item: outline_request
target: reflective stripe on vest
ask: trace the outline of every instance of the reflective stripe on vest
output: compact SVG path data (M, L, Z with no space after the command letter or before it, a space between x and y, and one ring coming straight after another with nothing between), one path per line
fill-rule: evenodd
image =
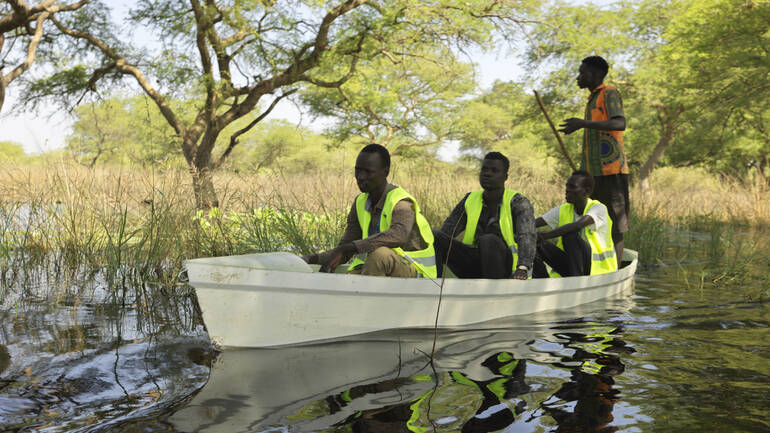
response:
M420 406L426 398L428 398L433 392L433 390L429 390L417 399L409 406L411 413L409 420L407 420L406 425L408 430L414 433L424 433L428 431L427 428L419 425L420 417L421 413Z
M437 268L433 244L434 238L429 224L423 215L416 200L401 187L397 187L387 193L380 218L379 227L381 232L388 230L391 224L393 209L398 202L404 199L408 199L413 203L416 221L420 236L428 246L422 250L405 252L402 248L392 248L396 253L410 263L421 277L432 278L437 278ZM361 193L356 199L356 211L358 220L362 233L362 239L369 237L369 228L371 221L371 212L365 208L369 193ZM350 269L363 264L368 254L357 254L351 263Z
M599 363L599 359L616 356L606 349L612 348L612 344L617 336L613 333L618 328L607 328L603 327L595 330L599 332L587 334L582 338L585 342L581 341L574 344L587 352L597 356L595 359L591 358L587 359L582 363L580 368L583 372L596 375L600 373L604 365Z
M518 251L513 228L513 221L511 209L511 201L518 191L505 189L500 207L499 224L503 239L508 246L513 256L512 265L512 272L516 270L518 259ZM464 206L467 217L465 230L462 242L467 245L475 246L475 234L483 205L483 190L471 192L466 199Z
M591 248L592 255L590 276L612 272L618 269L614 244L611 237L612 222L604 205L605 217L608 223L607 234L606 238L602 236L597 231L591 230L589 226L584 227L582 233L584 238L588 243ZM560 227L575 221L575 216L574 205L570 203L560 205L558 226ZM599 201L588 198L583 214L584 214L595 205L601 204ZM556 244L560 249L564 250L561 236L559 237Z

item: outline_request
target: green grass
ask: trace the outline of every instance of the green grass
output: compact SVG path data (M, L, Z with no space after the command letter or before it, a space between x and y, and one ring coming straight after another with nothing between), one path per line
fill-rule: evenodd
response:
M345 228L346 217L357 191L350 173L323 172L258 176L221 172L216 179L222 207L205 211L195 210L187 172L159 172L121 167L90 169L62 164L41 169L22 166L3 169L3 186L6 193L0 201L0 291L20 290L32 283L60 287L50 281L88 280L98 276L118 297L128 284L154 288L165 287L184 293L182 262L189 258L282 250L305 254L334 247ZM752 208L739 215L714 205L706 213L698 200L674 201L672 173L667 173L670 185L655 185L651 193L632 192L631 230L626 236L626 247L639 250L642 262L651 266L662 260L674 261L701 254L703 259L720 264L719 273L703 276L719 282L735 281L756 263L759 245L749 237L737 235L735 221L768 222L754 216ZM466 192L479 188L475 171L460 167L435 169L417 166L405 166L394 170L392 182L403 186L419 199L423 212L433 227L438 227ZM564 186L552 176L541 175L519 178L511 175L508 185L530 198L537 216L560 203ZM732 183L731 209L742 203L748 206L759 192L752 186L741 188ZM681 241L682 232L694 231L707 238L704 252L689 251L693 242ZM699 182L687 182L688 194L705 198L710 191L699 189ZM723 193L721 183L704 183L715 197Z

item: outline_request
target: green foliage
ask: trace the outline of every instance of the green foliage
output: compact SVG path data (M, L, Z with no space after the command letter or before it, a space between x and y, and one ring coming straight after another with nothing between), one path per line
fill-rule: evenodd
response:
M61 19L63 27L86 33L104 43L52 33L58 44L41 47L41 54L50 67L24 93L29 103L52 100L74 107L90 89L125 89L127 79L143 87L146 97L113 97L76 108L77 122L67 150L86 166L99 162L177 165L186 160L198 183L210 182L206 175L222 166L241 171L279 168L288 172L334 166L364 142L378 141L404 157L429 160L440 145L459 144L464 155L472 159L494 148L510 155L517 172L541 177L566 173L566 163L528 88L538 88L554 122L582 115L586 94L574 85L579 61L589 54L602 54L612 65L606 82L619 86L628 116L624 143L635 175L645 162L655 165L696 165L742 177L749 170L764 180L770 177L769 87L770 3L752 0L639 0L606 4L521 1L396 0L349 4L351 9L338 9L346 1L312 0L291 2L231 1L197 7L170 0L142 0L130 6L125 27L113 21L106 3L95 2ZM523 65L529 73L528 83L495 83L490 90L478 90L475 65L462 57L468 47L483 48L522 36L527 35ZM331 121L325 138L299 127L269 121L270 104L290 94L306 105L312 115ZM563 138L574 160L580 151L581 132ZM132 31L155 36L154 41L132 37ZM195 188L196 194L215 190L211 184ZM328 23L329 33L318 33Z
M322 135L301 127L293 125L285 121L277 120L262 123L244 135L239 145L234 151L231 159L227 167L240 172L257 172L265 169L288 173L292 173L330 169L336 169L349 163L350 155L354 155L357 151L357 146L346 143L333 145L332 141Z
M264 119L277 102L302 88L338 88L357 74L357 67L375 66L370 73L388 72L387 68L377 71L376 66L396 58L427 59L417 70L413 62L401 73L410 83L397 91L414 93L416 89L441 94L444 104L423 106L419 98L405 104L407 111L420 107L417 124L398 127L420 137L422 128L441 138L450 124L442 116L463 95L463 87L456 84L435 86L444 76L431 63L448 71L464 69L450 54L473 45L484 46L492 41L494 29L510 31L509 23L526 24L525 16L534 5L533 1L502 2L493 0L408 0L364 2L355 0L275 2L253 1L192 2L188 5L171 0L141 0L129 9L126 27L109 20L109 10L100 2L63 21L57 28L66 36L57 47L61 50L46 56L54 72L31 85L28 102L55 95L57 103L81 99L83 90L122 84L120 78L132 79L154 102L171 128L190 168L198 204L203 209L218 204L211 175L238 144L239 136ZM151 44L131 36L138 31L158 36ZM172 105L173 100L197 101L182 106L194 112L185 114ZM272 101L263 113L252 113L267 100ZM375 89L388 90L381 77L377 77ZM382 110L393 108L386 93ZM216 155L213 150L224 144L227 149ZM229 128L233 136L219 138ZM351 109L361 106L354 97ZM243 128L235 128L236 122L245 122ZM362 94L364 101L372 95Z
M81 164L92 167L98 164L135 164L148 167L164 168L184 166L183 156L177 147L176 136L155 105L142 95L130 96L116 96L94 103L80 105L75 111L76 120L72 133L67 139L66 152ZM328 169L340 167L358 149L351 149L351 143L343 143L332 146L332 142L324 136L286 122L278 120L263 122L239 138L239 142L224 167L239 172L255 172L267 169L284 171L290 173ZM226 148L226 139L233 130L243 127L247 122L242 119L226 129L218 141L219 148ZM192 112L190 101L174 101L175 110L180 113Z
M0 60L0 105L1 112L5 101L7 87L28 71L41 53L45 53L50 47L52 41L51 32L53 17L63 18L82 9L90 0L68 3L51 1L29 4L22 0L7 0L0 3Z
M630 9L617 3L606 6L598 6L592 3L585 3L573 6L560 1L545 5L545 10L526 53L531 67L546 67L553 61L571 72L573 80L577 75L577 69L582 59L588 55L597 54L607 58L612 58L637 45L632 37ZM557 82L551 82L552 86Z
M663 56L676 66L672 80L686 94L695 95L694 109L698 113L690 122L690 127L681 147L677 147L671 156L675 162L684 163L701 162L720 170L743 173L750 161L759 161L766 169L770 155L770 137L767 127L770 116L770 89L767 85L770 67L770 6L767 2L716 0L683 2L687 7L668 27L665 37L671 42L662 49Z
M20 144L13 142L4 141L0 141L0 161L9 162L20 162L25 160L28 158L25 152Z
M471 65L459 61L447 47L438 46L434 44L422 47L393 47L393 52L384 49L372 59L362 60L355 76L337 88L311 88L303 93L303 100L315 113L335 119L329 132L337 144L353 139L368 142L376 142L390 148L393 154L402 154L409 147L431 146L456 138L460 133L457 116L464 102L462 98L475 88Z
M466 104L458 119L458 127L461 132L460 148L475 159L490 151L499 151L508 156L511 161L511 177L528 176L539 178L560 178L558 172L566 174L566 162L560 151L557 143L539 109L533 95L526 94L521 84L506 82L495 82L491 89Z
M122 97L117 96L108 99L81 105L75 111L76 120L72 133L67 139L67 151L80 163L91 167L98 163L131 163L143 165L167 165L171 163L180 164L181 155L176 146L176 138L172 129L163 119L157 107L144 96Z
M532 70L547 73L543 82L547 100L561 107L553 111L571 110L571 116L580 116L584 102L573 83L581 57L594 53L604 56L611 65L610 74L605 81L618 86L623 96L627 115L627 127L624 140L633 171L646 162L681 165L702 164L712 169L744 176L748 165L756 165L761 171L769 168L770 138L766 128L770 97L767 85L770 60L767 54L770 43L770 6L767 2L723 0L638 0L633 2L598 6L587 4L572 7L558 2L545 9L544 24L538 28L527 51ZM567 143L578 143L581 134L572 134Z

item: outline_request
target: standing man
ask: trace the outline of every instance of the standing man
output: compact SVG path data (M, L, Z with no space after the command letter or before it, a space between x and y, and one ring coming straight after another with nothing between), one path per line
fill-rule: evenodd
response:
M606 205L613 223L612 235L618 260L622 260L623 246L623 234L629 230L628 166L623 145L623 132L626 126L621 97L616 88L602 83L609 69L607 62L600 56L589 56L582 60L577 81L579 88L591 90L584 119L574 118L567 119L560 125L564 134L570 134L579 129L584 129L581 164L581 168L594 176L595 186L591 198L598 200Z
M532 266L535 253L536 237L533 208L527 198L516 191L504 188L508 176L509 160L499 152L490 152L483 159L479 177L480 183L483 189L468 193L456 206L444 223L440 231L434 232L437 259L440 266L446 262L455 275L461 278L504 278L527 279Z
M594 186L594 177L586 171L575 171L566 182L565 197L566 203L554 208L535 220L535 227L547 226L552 230L538 233L537 253L535 258L533 277L538 278L548 277L544 263L549 265L560 276L596 275L616 271L618 264L611 234L612 230L612 223L606 207L601 202L588 198ZM545 240L558 238L556 245Z
M387 178L390 166L390 155L386 148L378 144L369 144L363 148L356 159L355 178L361 192L354 201L347 218L347 227L337 247L325 252L302 257L308 264L321 264L320 272L334 272L338 265L354 258L350 266L351 272L374 276L417 277L436 278L437 272L432 232L415 199L402 188L388 183Z

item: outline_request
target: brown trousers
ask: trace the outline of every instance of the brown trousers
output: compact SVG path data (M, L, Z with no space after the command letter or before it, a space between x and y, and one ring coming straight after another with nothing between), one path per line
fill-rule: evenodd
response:
M393 249L386 247L380 247L368 254L367 258L363 265L350 271L350 273L357 274L375 276L384 276L408 278L413 278L417 277L417 272L415 268L402 257L397 254Z

